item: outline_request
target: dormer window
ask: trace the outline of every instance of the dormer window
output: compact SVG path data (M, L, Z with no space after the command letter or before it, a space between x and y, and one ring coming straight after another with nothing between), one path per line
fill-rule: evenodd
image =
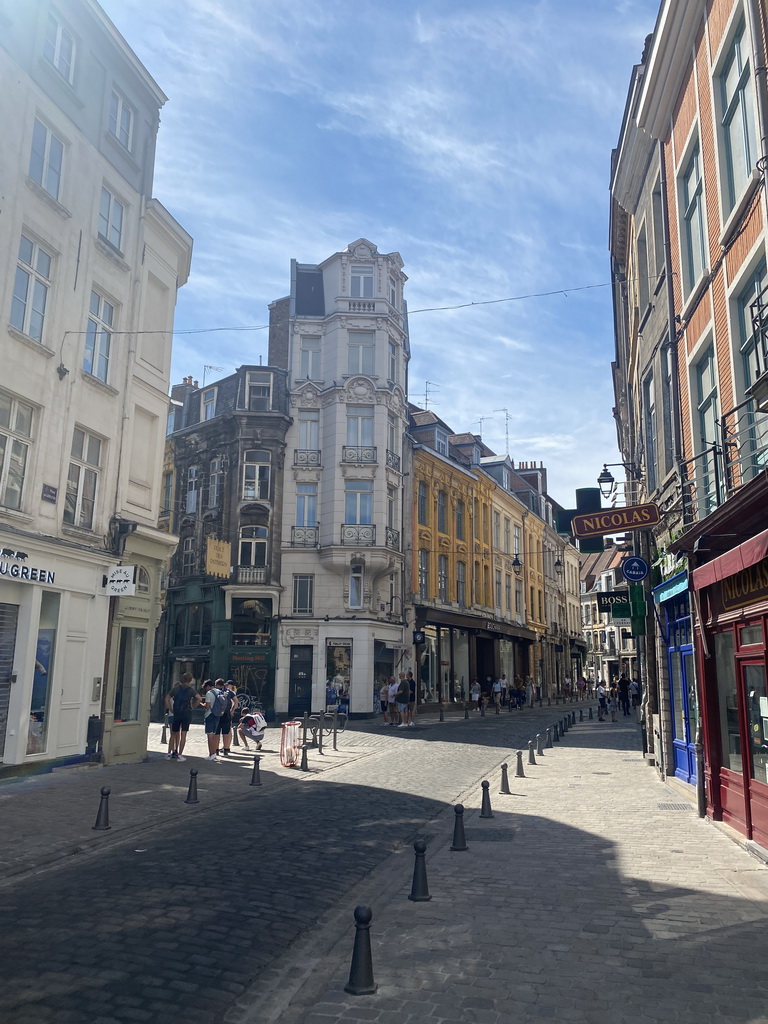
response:
M510 477L509 472L506 468L502 470L502 486L507 492L510 488Z
M271 410L271 399L272 377L271 373L257 372L248 372L247 377L247 410L254 412Z
M354 298L373 298L373 267L357 266L351 267L351 296Z
M437 452L444 455L448 455L448 432L436 428L435 433L435 448Z

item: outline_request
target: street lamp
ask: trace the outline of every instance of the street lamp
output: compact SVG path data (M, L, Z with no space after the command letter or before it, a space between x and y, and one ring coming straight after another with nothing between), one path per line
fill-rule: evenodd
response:
M564 566L562 562L559 557L558 557L554 564L554 569L558 576L562 575L564 570Z
M633 480L640 480L642 475L640 469L632 463L621 462L613 464L604 464L601 472L597 480L602 496L606 500L610 498L615 488L616 484L615 478L608 468L610 466L622 466L629 477Z

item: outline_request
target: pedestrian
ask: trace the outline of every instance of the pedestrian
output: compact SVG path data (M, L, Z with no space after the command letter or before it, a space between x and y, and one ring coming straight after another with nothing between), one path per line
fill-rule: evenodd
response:
M210 679L204 683L206 711L204 717L204 728L209 752L206 759L215 762L218 748L218 729L221 716L227 706L227 700L219 690L218 683L223 683L223 680L217 680L214 684Z
M414 722L416 703L416 682L411 670L408 670L406 677L409 686L408 705L408 727L415 727L415 720Z
M388 714L390 727L396 727L398 723L397 696L399 684L395 677L389 677L388 692Z
M635 675L630 682L630 693L632 705L634 707L640 707L640 688L639 681Z
M242 715L238 730L239 736L245 750L250 750L248 743L249 739L253 742L257 751L261 749L265 730L267 726L266 720L262 713L257 711L249 712Z
M229 757L232 740L233 716L235 710L240 706L236 694L236 687L234 681L230 680L225 683L223 679L217 679L216 683L226 702L226 707L219 719L217 735L221 736L222 747L217 752Z
M493 702L496 707L501 707L501 698L502 690L501 679L497 678L492 684L492 692Z
M410 697L410 687L407 679L404 673L400 673L396 694L397 710L400 717L400 721L397 726L399 728L404 728L408 726L408 708Z
M627 676L623 671L618 682L618 692L619 700L622 710L624 716L630 716L630 681Z
M577 681L578 700L582 702L585 698L586 690L587 685L586 680L582 674Z
M480 703L482 692L480 685L476 679L474 679L470 689L470 696L475 705L475 710L480 710Z
M502 706L506 706L508 701L509 693L509 684L505 674L502 672L501 679L501 696Z
M166 759L173 759L184 762L183 752L191 722L192 711L200 704L200 699L193 686L193 675L187 671L182 676L180 681L175 684L165 698L166 711L172 712L170 741Z
M598 680L596 691L598 702L598 722L604 722L607 708L607 691L601 680Z
M526 679L525 688L525 703L531 707L535 706L534 705L533 700L533 695L534 691L533 686L533 680L529 675Z
M612 681L608 694L608 709L611 714L611 721L616 722L619 703L619 690L616 681Z
M564 681L564 696L566 700L570 702L572 695L572 680L570 675L566 675Z
M386 678L382 677L382 683L379 690L380 712L381 710L383 721L383 726L389 726L388 705L389 684Z

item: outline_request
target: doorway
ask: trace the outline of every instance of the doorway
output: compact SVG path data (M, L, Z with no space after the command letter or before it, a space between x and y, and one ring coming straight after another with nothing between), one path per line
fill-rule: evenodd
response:
M3 758L11 690L18 614L18 606L14 604L6 604L0 603L0 762Z
M301 716L305 713L311 712L313 647L309 645L292 645L290 649L288 712L291 717Z

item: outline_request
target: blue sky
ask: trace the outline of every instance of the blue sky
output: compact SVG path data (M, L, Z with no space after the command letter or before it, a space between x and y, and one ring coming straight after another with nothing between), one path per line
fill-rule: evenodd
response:
M608 188L611 150L617 140L631 72L655 23L658 0L309 0L101 0L104 8L168 96L159 136L155 194L195 238L192 276L180 293L176 329L266 325L268 303L288 291L290 258L316 263L363 235L385 252L400 251L409 279L406 294L410 310L555 291L560 294L442 312L411 313L410 398L423 405L426 378L435 383L429 405L457 432L482 430L484 440L497 452L505 451L505 415L494 410L508 408L511 457L545 462L552 496L571 506L574 487L594 486L603 461L617 461L610 370L613 348L610 289L608 283ZM225 371L267 355L267 331L179 335L174 343L173 382L189 374L202 381L206 363Z

